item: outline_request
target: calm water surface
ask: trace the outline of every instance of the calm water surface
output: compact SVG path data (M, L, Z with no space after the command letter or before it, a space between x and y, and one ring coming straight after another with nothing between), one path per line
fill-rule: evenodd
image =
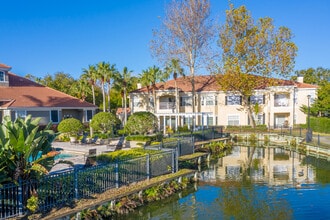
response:
M236 146L228 155L209 164L199 172L200 182L188 190L163 201L154 203L139 209L131 214L123 216L122 219L236 219L330 219L330 158L321 158L317 156L308 156L289 150L268 147L264 148L240 147Z

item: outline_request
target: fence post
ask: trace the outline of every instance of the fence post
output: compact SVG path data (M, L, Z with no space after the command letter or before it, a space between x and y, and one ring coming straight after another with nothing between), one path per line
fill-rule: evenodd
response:
M212 129L212 139L215 139L215 130L213 126Z
M175 173L176 172L175 161L175 151L173 148L172 153L172 173Z
M205 135L204 130L204 126L202 126L202 138L204 142L205 140Z
M191 142L192 146L192 150L193 148L192 153L195 153L195 148L194 141L194 137L192 137L192 144Z
M318 134L318 146L320 146L320 134Z
M147 170L146 169L147 173L147 178L149 181L150 177L150 156L148 153L146 156L146 166L147 164L146 168Z
M176 153L175 151L176 156L175 154L175 161L176 165L175 168L176 166L176 171L180 170L179 169L179 164L178 160L179 156L178 152L178 148L176 148Z
M18 202L19 208L18 206L19 210L19 216L22 216L23 214L23 196L22 183L23 185L21 178L19 178L18 194Z
M75 196L75 200L78 200L78 195L79 197L78 192L78 172L76 168L74 168L74 186Z
M115 182L116 188L119 188L119 165L118 160L116 160L115 167L115 180L116 178Z

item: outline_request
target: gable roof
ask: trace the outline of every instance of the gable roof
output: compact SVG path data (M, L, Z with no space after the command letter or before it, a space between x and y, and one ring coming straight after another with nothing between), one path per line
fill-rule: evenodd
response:
M39 84L23 77L18 76L12 73L8 72L9 86L0 86L0 107L9 108L7 107L23 108L46 107L51 108L51 107L74 108L97 108L97 106L87 102L71 96L56 90Z
M195 91L197 92L208 91L217 91L221 90L221 87L218 82L220 76L214 75L203 75L201 76L195 76ZM287 80L275 79L277 83L277 86L295 86L298 88L317 88L318 86L305 83L301 83L290 80ZM181 78L177 78L176 82L178 90L184 92L191 92L192 90L191 82L189 77L179 77ZM175 88L175 80L173 79L168 81L155 84L155 89L157 90L174 90ZM149 88L145 87L141 88L131 92L132 93L140 93L147 92ZM267 87L267 86L268 85L264 84L259 86L255 89L263 89ZM260 76L255 76L258 77Z

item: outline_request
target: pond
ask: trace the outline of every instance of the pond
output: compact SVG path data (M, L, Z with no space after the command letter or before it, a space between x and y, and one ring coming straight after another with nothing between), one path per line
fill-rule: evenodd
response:
M199 172L200 181L194 187L171 198L142 207L131 213L122 217L121 219L330 219L330 163L329 158L322 158L273 147L258 148L235 146L230 154L211 163Z

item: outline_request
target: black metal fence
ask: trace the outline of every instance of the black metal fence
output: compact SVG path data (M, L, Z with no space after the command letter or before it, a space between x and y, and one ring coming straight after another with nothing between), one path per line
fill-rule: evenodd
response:
M143 147L146 149L160 150L164 150L168 149L177 151L177 156L179 157L184 155L193 154L194 152L194 138L192 137L182 137L176 141L166 142L162 142L156 145L150 145Z
M17 184L9 184L3 185L0 189L0 219L2 219L24 215L27 211L26 205L28 200L31 196L36 195L38 199L38 210L43 211L70 205L77 199L88 198L97 193L102 193L109 189L118 188L125 185L157 176L176 172L178 168L177 163L178 156L176 154L176 150L167 150L157 154L151 154L144 157L123 161L118 161L117 163L95 166L90 168L69 170L51 174L43 177L39 180L27 181L21 181Z
M203 128L205 127L196 128L196 131L186 132L177 133L172 136L177 137L185 137L185 138L189 137L193 137L194 139L194 141L204 141L221 138L229 137L231 133L227 133L223 132L223 126L215 126L217 127Z

